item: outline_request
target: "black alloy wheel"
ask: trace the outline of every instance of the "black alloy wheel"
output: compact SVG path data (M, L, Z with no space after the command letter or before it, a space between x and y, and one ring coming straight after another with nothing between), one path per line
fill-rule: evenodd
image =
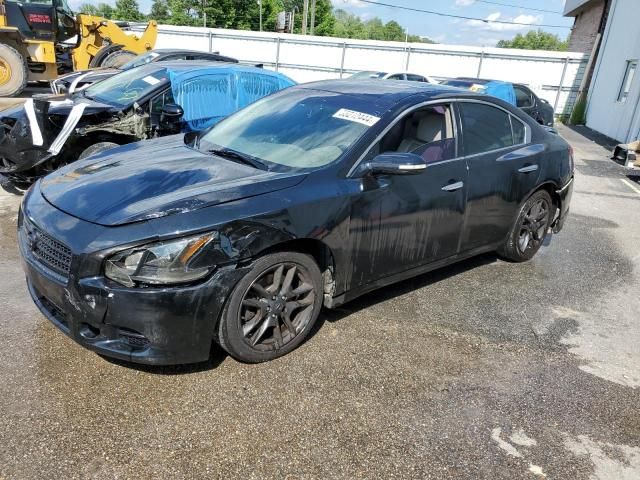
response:
M282 263L269 269L253 282L243 298L239 316L245 341L252 347L261 350L276 350L281 348L296 337L306 326L311 318L315 301L315 293L312 284L309 279L309 274L302 266L292 263Z
M537 249L544 239L548 224L549 212L550 208L548 203L545 198L538 198L531 206L526 213L521 222L518 240L518 246L520 253L525 254L528 249Z
M543 190L539 190L529 197L522 207L505 243L499 252L505 259L517 262L522 262L531 259L538 251L542 245L548 233L549 227L556 210L549 193Z
M318 266L311 256L296 252L279 252L261 257L256 260L247 274L240 280L231 293L221 317L217 332L217 340L220 346L235 358L243 362L254 363L271 360L292 351L304 340L314 325L322 305L323 295L322 275Z

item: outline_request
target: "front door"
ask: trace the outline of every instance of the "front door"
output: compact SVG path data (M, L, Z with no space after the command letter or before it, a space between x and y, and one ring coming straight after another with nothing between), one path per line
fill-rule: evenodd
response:
M465 161L457 156L457 141L454 135L452 108L448 105L439 105L412 111L407 114L391 128L381 141L373 145L365 157L365 162L380 153L391 152L411 152L422 156L427 161L427 168L419 174L407 175L368 175L352 180L358 183L352 204L349 229L352 255L352 269L351 286L355 287L432 261L450 256L457 252L464 219L467 171Z

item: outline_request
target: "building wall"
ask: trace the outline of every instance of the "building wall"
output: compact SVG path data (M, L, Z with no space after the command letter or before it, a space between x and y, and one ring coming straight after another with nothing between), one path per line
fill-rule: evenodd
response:
M573 29L570 36L568 50L587 53L590 53L596 38L605 5L604 0L599 0L585 5L583 10L579 12L575 18Z
M637 14L638 5L636 0L613 0L589 92L587 112L587 126L621 142L629 142L640 138L640 108L638 108L640 99L640 67L636 71L629 94L624 103L617 100L623 82L627 61L640 59L640 31Z

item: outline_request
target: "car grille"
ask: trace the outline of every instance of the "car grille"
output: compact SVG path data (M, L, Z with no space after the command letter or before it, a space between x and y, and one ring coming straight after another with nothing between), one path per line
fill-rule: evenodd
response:
M25 243L33 258L46 267L67 278L71 266L72 254L70 249L37 227L25 217L22 226Z

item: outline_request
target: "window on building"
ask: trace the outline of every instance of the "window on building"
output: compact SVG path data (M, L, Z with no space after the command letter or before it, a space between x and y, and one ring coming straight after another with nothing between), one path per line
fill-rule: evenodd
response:
M617 100L619 102L626 102L628 96L632 86L634 77L638 62L637 60L628 60L626 63L626 67L625 72L619 93Z

